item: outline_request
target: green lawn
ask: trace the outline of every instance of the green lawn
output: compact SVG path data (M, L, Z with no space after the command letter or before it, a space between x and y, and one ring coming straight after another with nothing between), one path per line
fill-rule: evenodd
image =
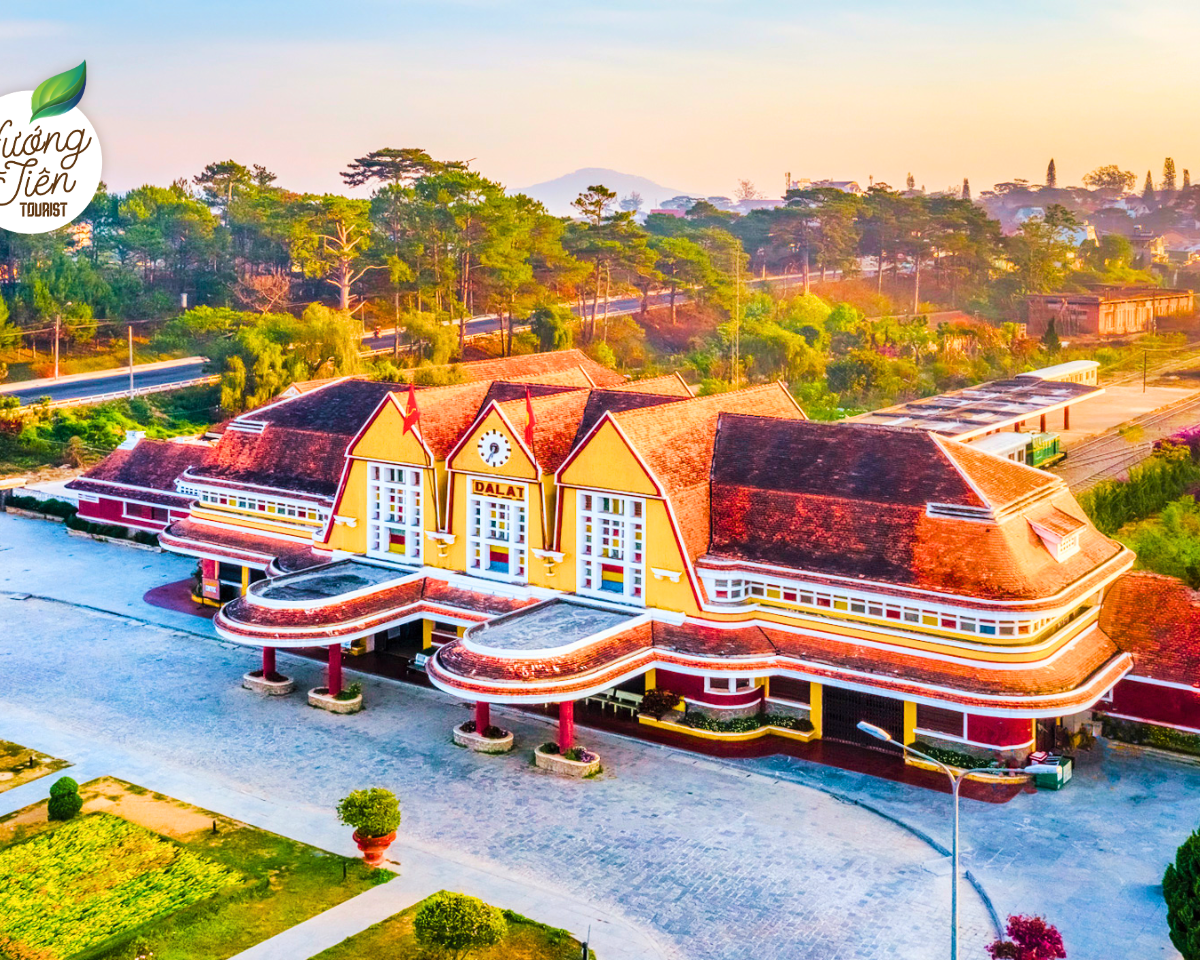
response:
M314 956L313 960L425 960L431 955L417 941L413 932L413 918L422 905L423 901ZM508 933L505 939L494 947L471 952L469 960L579 960L582 945L566 931L545 925L505 909L504 913L508 923ZM589 950L589 956L595 960L595 953Z
M0 848L0 957L22 960L63 960L84 955L90 960L129 960L134 941L143 940L157 960L224 960L394 876L387 870L370 871L360 860L344 858L109 779L84 785L85 815L63 824L45 823L43 803L20 813L11 844Z

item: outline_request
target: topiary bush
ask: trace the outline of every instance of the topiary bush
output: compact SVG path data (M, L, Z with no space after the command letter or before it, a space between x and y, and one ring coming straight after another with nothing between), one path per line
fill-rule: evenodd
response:
M424 946L438 950L454 960L461 960L473 950L498 944L507 934L507 922L501 910L473 897L458 893L442 891L429 898L421 907L414 918L413 929L417 940Z
M49 820L62 821L69 820L78 814L82 808L83 802L78 792L78 783L70 777L61 777L51 785L47 811Z
M337 810L340 821L356 830L361 837L372 838L384 837L394 832L401 823L401 814L398 800L393 792L384 788L371 788L352 792L338 803Z
M654 689L646 692L640 704L640 711L656 719L660 719L669 711L674 709L683 699L681 695L666 689Z
M1200 960L1200 831L1194 831L1177 850L1175 862L1167 866L1162 883L1163 896L1167 906L1167 919L1171 941L1185 960Z

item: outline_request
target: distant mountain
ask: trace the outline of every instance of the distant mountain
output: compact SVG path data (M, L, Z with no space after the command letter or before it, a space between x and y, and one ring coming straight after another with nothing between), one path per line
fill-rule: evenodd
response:
M621 199L634 190L643 198L643 213L665 201L688 191L662 185L646 178L603 168L583 168L557 178L523 188L519 191L542 202L551 213L560 216L566 216L575 213L570 203L591 185L600 184L616 192Z

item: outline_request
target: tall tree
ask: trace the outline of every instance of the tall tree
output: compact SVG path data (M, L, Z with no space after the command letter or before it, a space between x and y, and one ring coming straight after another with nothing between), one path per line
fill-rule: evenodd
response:
M1122 170L1118 165L1110 164L1099 167L1085 175L1083 179L1084 185L1090 189L1103 193L1117 196L1131 189L1136 181L1136 174L1131 171Z
M193 178L193 183L201 188L203 198L212 205L226 209L233 199L235 191L252 183L253 177L250 169L230 159L222 162L209 163L202 172Z
M1049 188L1057 188L1057 179L1055 161L1051 158L1047 168L1045 180L1045 186Z
M319 278L335 287L338 293L338 310L345 312L351 310L354 298L353 286L370 270L384 268L384 263L373 263L366 258L371 245L370 206L367 200L356 200L337 195L328 195L307 198L310 211L309 234L300 252L300 260L307 276Z
M1182 189L1185 190L1189 189L1191 185L1190 178L1190 171L1185 167L1182 174Z
M1153 202L1156 198L1151 172L1152 171L1148 170L1145 179L1142 194L1142 199L1147 202Z
M348 186L355 187L376 183L407 184L421 177L450 170L466 170L466 164L458 161L436 161L425 151L419 148L384 148L352 160L341 176Z
M625 211L632 213L636 215L641 209L643 205L643 199L638 191L634 190L620 200L620 208Z
M915 178L913 174L909 172L906 177L906 189L911 192L915 190Z
M1168 156L1164 161L1161 188L1165 193L1173 193L1176 189L1176 169L1174 159Z
M969 201L972 199L970 186L968 178L964 178L962 186L961 199Z

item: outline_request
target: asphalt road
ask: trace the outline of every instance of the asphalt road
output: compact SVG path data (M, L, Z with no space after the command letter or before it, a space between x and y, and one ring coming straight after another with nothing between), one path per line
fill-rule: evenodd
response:
M129 374L127 368L106 376L80 380L67 378L56 384L44 384L33 387L4 390L0 396L15 396L24 404L32 403L47 395L54 401L83 399L129 389ZM135 366L134 387L139 388L186 382L204 375L201 362L143 371L139 371Z
M14 396L26 405L47 396L53 401L82 400L127 390L129 386L128 369L115 370L108 376L83 379L65 377L58 383L0 391L0 396ZM134 387L139 388L185 383L204 375L201 362L167 368L142 371L135 370ZM467 320L466 335L470 337L495 333L501 331L501 319L495 315L482 315ZM641 296L608 301L607 316L626 315L640 311L642 303ZM364 352L384 352L392 349L394 336L389 332L378 336L366 336L363 340ZM670 302L669 292L650 295L649 306L662 306ZM777 281L783 278L772 277L765 280L751 280L752 284ZM597 317L605 314L605 304L597 305ZM686 302L687 296L681 292L677 296L677 303ZM578 315L578 306L571 310Z

